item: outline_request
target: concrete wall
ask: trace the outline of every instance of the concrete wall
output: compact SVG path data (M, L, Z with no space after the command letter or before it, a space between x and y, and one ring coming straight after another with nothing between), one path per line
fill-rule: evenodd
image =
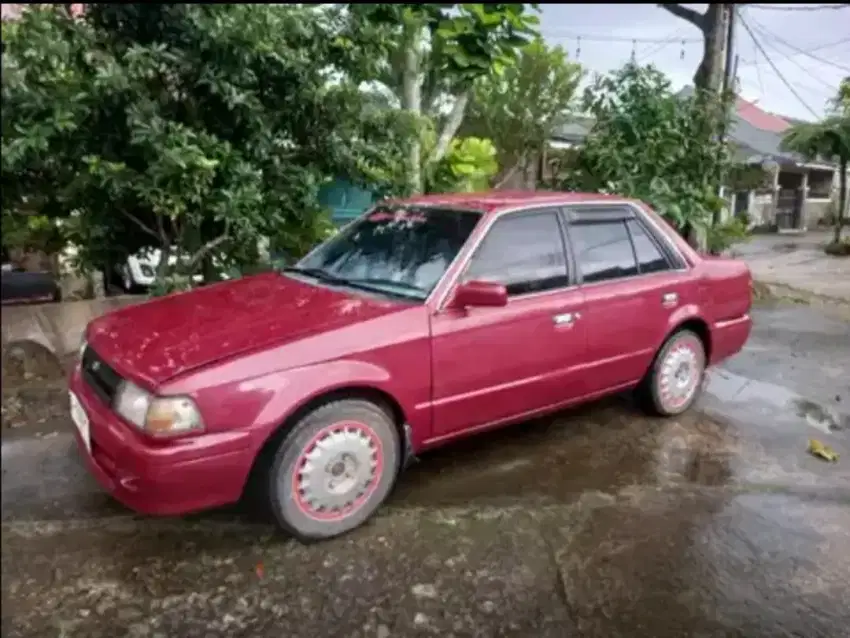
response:
M34 342L44 347L60 361L76 352L86 325L93 319L112 310L143 301L145 297L133 296L116 297L70 302L32 305L4 306L2 310L2 349L4 356L9 345L22 342Z
M837 206L833 206L830 200L822 199L809 199L805 201L804 210L804 225L809 229L813 229L823 222L830 208L837 208Z

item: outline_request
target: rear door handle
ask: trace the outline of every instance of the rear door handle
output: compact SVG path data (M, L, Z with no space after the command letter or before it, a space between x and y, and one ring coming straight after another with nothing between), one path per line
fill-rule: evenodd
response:
M663 294L662 299L662 305L668 307L673 306L677 304L679 299L678 294L673 292Z
M573 324L576 320L580 318L580 313L577 312L573 313L567 313L557 314L553 318L555 325L569 325Z

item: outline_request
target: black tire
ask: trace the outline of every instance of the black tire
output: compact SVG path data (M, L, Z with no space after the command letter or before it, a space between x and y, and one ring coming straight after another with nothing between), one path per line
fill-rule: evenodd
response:
M270 509L280 527L303 543L332 538L353 530L367 521L383 503L391 491L398 474L400 454L400 442L397 428L388 414L372 402L359 399L346 399L325 404L303 417L284 438L275 454L267 475L267 491ZM314 471L317 486L313 501L309 492L309 476L297 471L298 467L308 467L304 457L311 452L316 455ZM355 498L351 505L338 506L345 509L338 511L328 508L321 510L314 505L324 498L327 502ZM332 480L347 481L353 486L345 494L327 495L328 486ZM330 471L339 471L342 465L347 470L345 476L356 474L357 478L334 479ZM362 488L364 494L353 497ZM322 452L321 440L327 442ZM341 440L343 431L348 440Z
M651 415L669 417L679 415L687 411L698 398L702 390L706 367L706 356L705 347L699 336L691 330L678 330L668 338L659 350L651 366L643 380L636 390L636 395L639 405ZM671 382L669 366L677 365L677 357L682 359L694 357L690 363L693 367L681 389L677 388L672 392L665 389Z

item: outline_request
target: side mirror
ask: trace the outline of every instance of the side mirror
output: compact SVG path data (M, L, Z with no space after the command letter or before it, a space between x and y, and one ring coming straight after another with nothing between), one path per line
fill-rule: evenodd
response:
M453 308L478 307L500 307L507 305L507 291L504 285L492 282L480 281L469 281L459 285L455 290L451 305Z

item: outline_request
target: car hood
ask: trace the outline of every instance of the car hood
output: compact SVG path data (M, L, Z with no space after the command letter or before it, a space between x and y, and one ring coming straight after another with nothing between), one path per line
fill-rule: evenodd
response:
M379 317L406 308L405 304L368 298L302 282L278 273L268 273L216 284L185 293L167 296L124 308L98 318L91 323L87 332L88 343L97 353L121 374L151 388L197 368L266 347L277 346Z

